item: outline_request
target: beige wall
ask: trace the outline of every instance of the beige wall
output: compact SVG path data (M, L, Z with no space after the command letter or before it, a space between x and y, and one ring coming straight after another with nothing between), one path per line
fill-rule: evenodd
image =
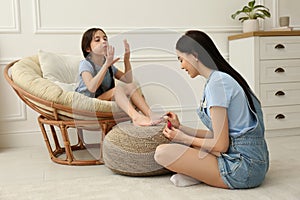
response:
M230 18L231 14L241 7L247 1L235 0L226 1L218 0L190 0L178 2L171 0L129 0L107 1L91 0L85 1L63 0L0 0L0 64L2 71L7 64L14 60L37 53L38 49L60 53L81 55L80 46L81 33L89 27L102 27L107 33L111 42L117 49L117 56L122 56L122 39L127 38L131 45L132 53L132 63L135 75L144 87L143 89L150 105L157 109L172 110L177 111L185 123L192 123L198 120L194 112L200 98L204 80L200 78L192 80L180 69L174 53L174 45L178 37L188 29L199 29L205 31L213 38L224 57L228 56L228 45L227 36L241 32L241 24L237 21ZM1 91L0 96L0 147L9 147L39 145L43 145L43 143L36 120L37 114L23 104L4 80L3 76L0 76ZM277 24L278 16L291 15L291 24L297 28L300 27L300 18L298 10L300 4L298 0L266 0L258 2L264 3L271 8L273 18L261 24L261 29L269 29ZM172 77L167 73L172 72ZM118 66L122 66L121 61Z

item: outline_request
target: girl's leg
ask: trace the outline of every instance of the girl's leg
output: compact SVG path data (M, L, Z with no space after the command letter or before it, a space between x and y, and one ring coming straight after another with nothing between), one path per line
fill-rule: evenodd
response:
M178 144L163 144L158 146L155 153L155 158L156 162L168 169L172 171L192 177L211 186L223 188L229 188L223 181L220 175L217 158L216 156L208 153L203 153L203 155L200 155L201 150L195 149L184 145Z
M115 89L114 97L116 102L119 106L122 109L130 116L133 121L134 124L140 126L147 126L152 125L152 120L151 122L150 114L151 112L149 107L142 96L137 90L136 86L133 84L118 84ZM133 106L132 104L132 103L136 106L139 110L140 109L143 114L139 113ZM128 98L128 95L132 101L133 102L131 103Z
M134 105L146 116L150 118L151 113L151 109L150 108L146 102L144 97L143 97L141 92L138 89L137 85L133 83L128 84L124 85L126 94L131 100Z
M97 97L98 99L110 101L113 99L115 88L109 90Z
M162 117L163 113L153 113L146 101L144 97L140 91L139 92L138 87L136 84L132 83L130 84L128 84L124 87L128 88L126 90L128 91L127 96L129 96L132 102L143 114L151 119L153 125L157 124L163 121L164 121Z

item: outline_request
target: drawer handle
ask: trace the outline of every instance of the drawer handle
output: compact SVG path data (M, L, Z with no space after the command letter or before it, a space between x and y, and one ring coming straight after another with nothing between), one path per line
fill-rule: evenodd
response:
M275 119L285 119L285 116L283 114L280 114L276 115Z
M285 47L285 46L281 44L277 44L275 47L275 49L284 49Z
M275 70L276 73L282 73L286 71L282 68L280 67L276 69Z
M286 94L282 91L278 91L274 94L277 96L284 96Z

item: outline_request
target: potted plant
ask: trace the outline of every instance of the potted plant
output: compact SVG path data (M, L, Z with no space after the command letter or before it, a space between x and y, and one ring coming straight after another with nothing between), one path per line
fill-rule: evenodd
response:
M235 19L238 15L243 14L243 16L237 19L243 23L243 32L247 32L258 31L259 27L258 25L258 21L259 17L261 19L269 18L272 16L271 15L268 8L263 5L256 5L255 2L256 4L255 0L248 2L248 5L243 7L242 9L237 11L233 14L231 16L232 19Z

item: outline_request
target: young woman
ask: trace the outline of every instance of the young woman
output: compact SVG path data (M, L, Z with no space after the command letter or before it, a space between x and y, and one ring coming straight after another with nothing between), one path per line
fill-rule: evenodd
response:
M130 60L130 50L128 42L124 40L125 51L124 58L125 72L123 72L114 66L113 64L119 60L119 58L114 58L114 47L108 44L108 38L105 32L99 28L90 28L83 34L81 47L85 59L80 62L79 71L79 84L76 91L90 97L94 97L103 100L111 100L115 99L116 103L131 117L134 125L143 126L152 125L160 121L151 121L152 113L141 93L137 91L137 86L133 82ZM126 84L119 84L117 88L115 85L115 78ZM133 103L142 113L138 112L132 104ZM131 103L128 98L129 96L131 100Z
M223 188L250 188L259 186L264 179L269 165L269 158L268 151L264 136L264 125L260 102L253 93L246 82L240 74L236 72L222 56L209 36L200 31L195 31L191 30L186 32L177 42L176 47L178 59L181 63L181 68L187 71L191 78L202 76L207 79L202 100L199 108L197 112L203 123L207 126L208 130L198 130L182 125L175 113L169 112L167 119L171 124L171 128L165 127L162 133L174 143L164 144L157 147L155 154L155 159L158 163L172 171L177 172L171 179L176 185L182 186L191 185L201 181L211 186Z

